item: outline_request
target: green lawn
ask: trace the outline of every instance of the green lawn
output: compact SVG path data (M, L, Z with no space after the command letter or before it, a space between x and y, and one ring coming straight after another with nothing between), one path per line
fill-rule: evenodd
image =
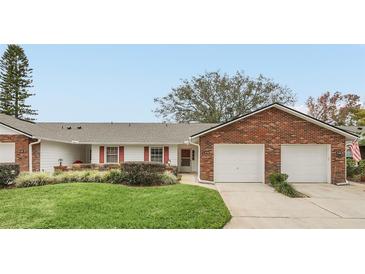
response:
M187 185L177 185L158 187L129 187L121 185L90 183L68 183L70 184L49 185L45 186L17 189L0 190L0 228L222 228L230 218L230 214L220 196L216 191L200 187Z

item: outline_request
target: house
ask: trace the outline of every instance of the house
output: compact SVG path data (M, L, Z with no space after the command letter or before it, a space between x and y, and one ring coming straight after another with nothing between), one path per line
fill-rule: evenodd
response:
M18 162L22 171L50 171L62 161L62 165L70 165L77 160L86 163L105 164L129 161L155 161L177 166L180 172L197 172L200 182L268 182L269 175L274 172L281 172L289 174L289 182L317 182L340 183L346 180L346 164L345 149L346 143L356 139L357 135L327 124L295 110L279 104L273 104L221 124L180 123L176 124L164 123L31 123L0 114L0 162Z

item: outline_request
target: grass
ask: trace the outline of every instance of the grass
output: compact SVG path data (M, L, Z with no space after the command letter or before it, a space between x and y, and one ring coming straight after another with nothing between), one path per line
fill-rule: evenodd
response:
M16 189L8 189L0 190L0 228L222 228L230 218L229 212L220 196L216 191L200 187L188 185L175 185L159 187L130 187L119 185L92 183L71 183Z

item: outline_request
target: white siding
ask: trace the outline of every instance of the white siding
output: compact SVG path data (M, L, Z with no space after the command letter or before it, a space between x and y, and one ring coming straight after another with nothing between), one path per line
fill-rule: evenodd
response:
M125 152L125 156L124 160L127 161L144 161L144 146L138 146L135 145L131 146L125 146L124 150Z
M99 145L92 145L91 148L92 152L91 153L91 163L96 164L100 163L99 162Z
M172 167L173 166L177 166L178 162L178 146L176 145L170 145L169 148L169 158L171 162Z
M5 126L0 124L0 135L15 135L20 134L20 133Z
M84 146L80 145L68 144L56 142L46 141L42 141L40 148L40 167L41 171L52 172L55 166L59 165L58 159L63 159L63 165L71 165L75 160L79 160L84 161Z

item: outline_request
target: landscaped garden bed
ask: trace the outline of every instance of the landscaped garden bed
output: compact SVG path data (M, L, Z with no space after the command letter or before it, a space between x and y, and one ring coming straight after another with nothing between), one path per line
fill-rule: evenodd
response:
M308 197L308 196L296 190L293 185L287 182L288 176L287 174L279 173L273 173L272 175L271 173L269 180L270 180L270 184L277 192L292 198L303 198Z

